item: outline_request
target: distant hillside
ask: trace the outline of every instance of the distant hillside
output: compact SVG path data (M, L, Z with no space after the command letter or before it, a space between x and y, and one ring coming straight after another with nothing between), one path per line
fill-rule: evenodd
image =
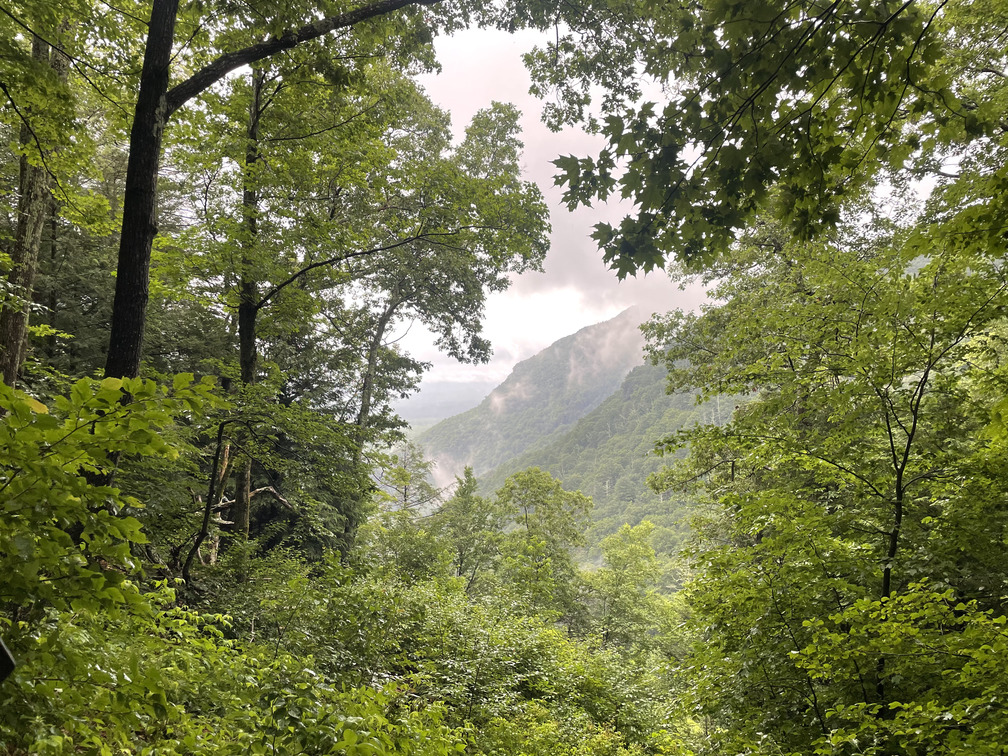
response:
M643 365L634 369L606 400L572 426L479 477L484 493L491 493L501 486L509 474L531 466L541 467L560 479L568 490L579 490L593 498L595 504L589 536L589 543L597 543L625 523L635 525L647 518L660 527L654 540L662 551L676 551L685 533L689 510L684 500L657 495L646 486L646 477L667 462L651 453L656 440L683 427L700 422L718 422L726 420L734 405L730 400L697 406L693 394L665 394L665 368Z
M556 342L535 356L516 365L510 376L475 408L440 422L417 437L429 458L437 460L437 479L446 481L470 464L478 475L499 465L567 430L617 390L630 370L643 362L642 350L643 340L638 328L641 317L639 311L631 309L608 321L585 328Z
M414 432L419 433L445 419L472 408L488 395L498 383L494 382L425 381L419 394L410 397L395 404L394 408L397 414L409 423Z

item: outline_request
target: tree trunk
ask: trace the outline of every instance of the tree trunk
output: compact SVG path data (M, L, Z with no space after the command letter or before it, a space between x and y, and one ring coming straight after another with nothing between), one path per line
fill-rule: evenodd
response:
M250 520L251 485L251 472L252 462L251 458L246 456L242 463L235 480L235 500L232 506L230 515L232 524L231 528L240 540L247 540L249 534Z
M156 233L156 187L163 134L168 115L166 98L176 18L179 0L153 0L153 4L131 136L125 188L122 224L110 336L105 372L107 377L137 377L139 370L149 291L149 270L152 244Z
M253 270L258 229L258 181L256 171L259 160L259 132L262 113L262 91L265 77L263 71L257 67L252 71L252 99L250 104L243 185L243 222L241 270L239 274L239 302L238 325L240 371L241 382L244 386L255 384L257 359L256 322L260 306L258 284ZM246 455L236 480L235 498L231 513L232 529L239 539L247 539L249 534L251 493L251 458Z
M258 228L258 179L256 173L260 157L259 146L260 121L263 113L262 102L262 91L265 77L261 69L255 68L252 73L252 99L250 104L243 184L242 220L243 224L241 243L242 253L239 277L239 305L238 326L241 380L245 384L254 384L257 358L256 323L260 305L258 282L254 273Z
M398 293L398 286L392 290L390 301L377 322L375 332L369 345L368 360L363 380L361 402L356 423L359 429L363 430L366 426L369 418L373 396L373 385L377 370L378 353L386 330L390 321L401 302Z
M5 383L13 388L25 358L28 338L28 323L42 234L51 206L49 189L50 177L44 165L32 165L23 154L20 161L19 194L15 235L11 256L13 267L8 275L9 291L13 297L0 311L0 372ZM32 46L32 59L52 67L61 82L67 83L69 62L64 54L55 49L50 52L49 44L35 35ZM22 124L20 138L21 147L26 148L32 143L32 134L27 124Z
M50 277L46 300L46 307L49 319L49 325L51 332L46 340L46 360L51 363L55 360L57 348L57 336L56 336L58 317L57 311L59 303L57 287L55 283L54 275L58 268L57 261L58 248L57 243L58 224L57 219L57 204L55 198L51 198L49 215L50 227L48 242L48 248L49 252L48 261Z

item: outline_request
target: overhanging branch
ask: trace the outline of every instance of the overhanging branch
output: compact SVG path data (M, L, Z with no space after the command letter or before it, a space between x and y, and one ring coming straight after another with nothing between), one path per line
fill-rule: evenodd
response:
M202 93L233 70L259 61L308 41L318 38L338 29L349 28L363 21L386 15L411 5L434 5L442 0L383 0L345 13L308 23L300 27L242 49L224 54L199 70L187 79L168 91L166 98L167 118L188 101Z

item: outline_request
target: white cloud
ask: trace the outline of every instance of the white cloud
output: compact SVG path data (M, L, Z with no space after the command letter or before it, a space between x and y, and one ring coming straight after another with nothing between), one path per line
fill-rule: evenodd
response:
M528 33L513 35L487 30L470 30L455 37L438 39L437 47L443 73L421 78L429 97L451 113L456 136L460 138L473 114L494 100L513 103L523 111L525 151L523 163L527 178L539 184L550 208L553 231L544 273L527 273L517 278L509 291L492 295L487 304L485 332L494 347L494 358L485 366L460 365L436 352L431 335L415 324L400 343L416 357L434 363L429 381L503 380L516 362L531 356L553 342L588 325L606 320L632 305L638 305L646 314L680 307L693 308L703 299L699 289L681 293L661 272L620 282L602 261L601 255L590 235L595 222L617 220L631 208L615 204L579 209L571 214L562 204L562 189L552 185L555 168L550 162L561 154L589 155L599 150L600 138L572 129L553 134L540 123L541 103L528 93L530 80L520 57L536 43L538 35Z

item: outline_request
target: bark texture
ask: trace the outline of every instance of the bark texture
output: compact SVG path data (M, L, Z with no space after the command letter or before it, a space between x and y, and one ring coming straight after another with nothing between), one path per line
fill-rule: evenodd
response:
M156 232L156 187L163 134L168 115L166 97L178 4L178 0L154 0L141 76L139 93L131 130L115 293L105 373L107 377L137 377L139 370L149 291L149 271L152 245Z
M0 311L0 373L5 384L14 387L27 352L29 315L43 231L51 211L50 176L44 165L34 165L23 155L20 162L19 191L15 237L11 252L12 268L7 278L9 299ZM69 63L67 57L35 35L32 47L32 56L35 60L51 66L60 81L65 83L68 77ZM29 124L22 124L20 142L23 148L29 148L34 141Z
M254 273L254 261L258 230L257 224L259 193L256 172L260 157L259 144L260 121L263 113L262 96L264 73L257 68L252 71L252 96L247 133L242 209L243 213L242 255L239 279L239 302L238 321L240 376L243 385L253 385L256 378L257 350L256 323L260 307L258 282ZM232 530L239 538L248 539L250 523L252 459L246 454L236 478L235 497L230 516Z

